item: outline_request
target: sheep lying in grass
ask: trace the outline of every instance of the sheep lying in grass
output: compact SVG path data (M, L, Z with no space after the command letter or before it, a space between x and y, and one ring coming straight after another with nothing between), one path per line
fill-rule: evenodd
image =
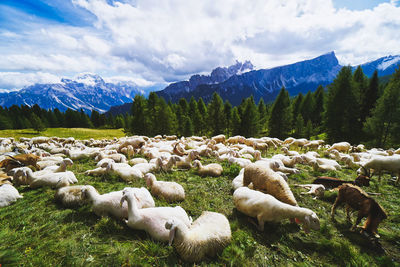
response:
M154 195L164 199L168 202L181 201L185 200L185 192L183 187L179 184L175 182L157 181L157 180L154 174L150 173L149 173L144 176L144 178L146 181L147 186L151 188L151 193Z
M68 207L76 207L81 206L88 203L88 199L83 197L82 188L85 186L79 185L75 186L68 186L62 187L57 190L55 194L55 200L63 205L63 206Z
M212 257L224 249L231 241L231 231L228 219L222 214L214 212L203 211L201 216L196 220L193 223L190 227L179 221L175 220L170 220L165 224L165 228L170 230L169 235L169 245L173 244L179 254L184 261L193 262L197 262L202 260L206 257Z
M264 222L277 222L286 219L296 219L296 221L302 223L304 231L307 232L311 229L315 230L319 230L320 225L318 216L310 209L294 206L281 202L271 195L267 194L244 187L240 187L233 193L233 199L235 207L241 212L251 217L257 218L258 224L257 228L261 231L264 231Z
M127 226L133 229L142 230L146 231L152 238L159 241L168 242L169 238L169 231L165 228L165 224L168 220L173 219L177 221L180 221L188 227L190 226L191 220L184 209L179 206L173 207L156 207L152 208L140 209L138 206L136 193L128 189L124 189L122 198L120 200L121 207L126 201L128 204L128 220L125 220Z
M223 171L223 169L221 165L217 163L213 163L203 166L199 160L195 160L193 163L193 167L196 168L198 168L198 174L201 176L212 176L217 177L221 175Z
M302 192L301 194L309 194L314 196L313 200L314 199L321 198L323 195L324 197L325 187L325 186L321 184L300 184L296 185L296 186L304 188L310 191L306 192Z
M6 183L0 186L0 208L8 206L12 204L22 197L19 193L17 189L10 184Z
M19 167L28 166L32 166L37 170L41 169L40 168L40 167L37 163L40 158L39 156L32 154L18 154L20 155L11 156L7 156L7 158L1 161L0 164L0 168L4 168L6 172L9 172L11 169Z
M355 230L357 226L361 221L362 218L367 217L362 230L367 232L368 234L372 234L376 237L378 237L377 230L379 223L383 220L387 218L387 215L383 208L371 197L364 191L360 188L356 186L348 184L344 184L339 187L338 195L335 202L332 207L331 214L332 221L334 218L335 210L340 204L344 203L346 206L347 220L351 222L350 215L349 213L351 208L358 211L357 219L355 223L351 229Z
M297 206L297 202L289 186L285 180L278 174L271 169L267 167L262 166L253 163L244 168L243 185L248 186L251 182L253 185L253 189L262 191L268 194L272 195L279 200L290 205Z
M95 214L99 216L104 216L111 215L119 219L123 219L128 218L128 205L120 205L120 201L123 195L123 191L115 191L100 195L94 187L89 185L85 185L82 189L83 198L89 200L92 204L92 208ZM126 188L123 190L130 190L135 193L138 208L143 208L154 207L155 203L150 193L146 188L142 187L143 188Z

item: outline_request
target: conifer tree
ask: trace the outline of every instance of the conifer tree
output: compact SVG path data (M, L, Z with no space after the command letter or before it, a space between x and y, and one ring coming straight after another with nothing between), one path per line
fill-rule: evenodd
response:
M317 129L322 126L322 121L324 109L324 96L325 98L324 88L320 85L314 93L313 95L314 101L314 108L312 114L312 121L313 125L315 125Z
M361 107L361 122L365 122L366 118L370 116L372 111L376 104L378 98L379 86L379 81L378 74L377 70L375 70L372 77L369 82L367 90L365 94L365 101L364 101L362 106Z
M252 97L246 99L245 104L244 110L241 119L241 126L242 132L245 137L255 137L258 135L260 126L259 125L259 117L257 107L255 104L253 96L250 96Z
M232 130L231 131L232 125L231 126L232 120L232 106L228 100L226 100L224 106L224 113L226 124L225 134L230 135Z
M314 100L310 91L308 91L301 104L300 111L304 121L307 121L311 119L314 108Z
M226 123L224 113L224 106L223 101L219 95L215 92L214 93L210 102L207 109L208 109L208 124L210 125L211 131L211 135L214 136L223 133L225 128Z
M263 98L260 98L259 102L257 106L259 118L259 125L260 129L258 130L261 132L265 129L267 120L267 109L265 104Z
M159 101L159 108L157 112L156 119L157 123L156 132L155 134L168 135L175 133L176 133L176 118L175 113L172 112L171 108L166 102L164 98L160 98Z
M150 136L154 136L155 134L157 121L155 119L159 103L159 99L156 93L155 92L151 92L149 95L147 102L148 120L148 133Z
M314 130L311 120L308 120L304 130L304 137L308 139L310 139L312 135L313 137L314 131Z
M141 95L137 94L134 98L134 100L132 106L132 120L130 130L132 134L143 135L147 135L148 133L148 127L147 106L146 99Z
M292 112L292 127L295 128L296 124L296 120L299 114L300 114L301 108L302 102L303 104L304 97L302 93L299 93L294 99L292 102L291 108Z
M370 136L373 140L375 145L379 147L385 147L399 141L400 119L400 98L400 68L398 68L389 83L386 87L382 96L378 100L375 107L372 112L372 116L367 119L365 125L365 131L370 134Z
M39 133L40 132L45 130L46 129L45 126L41 120L39 116L38 117L34 111L31 115L30 119L32 126L32 127L35 131Z
M327 97L325 112L325 124L324 124L329 142L337 142L345 140L351 143L358 143L360 139L360 131L361 127L359 119L359 107L358 102L354 93L354 83L352 77L352 71L350 66L342 68L332 84L330 85Z
M304 120L301 114L298 114L295 121L296 121L295 127L294 129L295 137L300 138L304 137L305 130L304 127Z
M188 137L193 136L193 127L192 120L187 116L185 116L185 123L183 132L183 136L184 136Z
M361 66L358 66L353 75L353 80L355 84L355 95L359 104L361 107L364 106L366 92L368 88L367 79L367 78L364 74L362 69Z
M270 137L276 137L281 139L285 139L288 136L291 129L291 118L290 101L288 91L283 87L282 87L272 107L270 116L268 124L269 132Z
M235 107L232 110L232 135L241 135L241 121L238 109L239 108Z
M207 117L208 111L206 106L202 98L200 97L198 101L197 105L201 119L200 123L200 135L206 135L208 131L209 128L207 122Z

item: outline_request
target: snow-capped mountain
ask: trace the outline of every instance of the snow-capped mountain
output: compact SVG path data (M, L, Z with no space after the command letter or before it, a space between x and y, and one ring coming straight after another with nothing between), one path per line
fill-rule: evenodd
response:
M205 102L210 101L213 92L217 92L224 100L228 100L233 105L239 105L243 98L253 95L256 102L262 97L266 102L272 101L283 86L289 91L290 95L295 95L301 92L305 93L310 90L313 91L320 85L326 85L332 82L341 68L333 51L313 59L279 67L268 69L253 70L244 73L239 71L233 73L223 81L218 82L198 83L191 82L193 75L189 81L180 82L172 84L161 91L157 92L158 95L174 102L178 101L182 97L189 99L193 95L196 99L202 97ZM208 77L212 77L216 70Z
M26 105L31 106L37 103L41 108L48 109L53 109L58 108L61 112L69 108L75 110L83 109L85 112L90 113L92 109L102 112L109 110L111 106L120 105L132 101L135 94L139 93L143 94L144 92L139 90L137 86L131 82L107 83L99 76L94 74L82 74L73 79L61 79L61 83L47 84L37 84L26 87L18 91L0 94L0 106L7 107L14 105Z
M368 77L372 76L374 71L377 70L378 72L378 76L384 76L389 75L395 72L395 69L399 68L400 64L400 55L393 56L389 56L383 57L378 59L361 65L363 71Z

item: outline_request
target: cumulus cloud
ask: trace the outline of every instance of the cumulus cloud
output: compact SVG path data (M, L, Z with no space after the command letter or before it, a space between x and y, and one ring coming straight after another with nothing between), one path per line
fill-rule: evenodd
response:
M60 82L60 78L50 73L39 72L35 73L8 72L0 72L0 84L4 90L0 91L2 92L12 90L18 88L22 88L31 85L35 83L56 83Z
M336 9L330 0L289 0L285 1L243 0L226 1L205 0L201 1L177 0L160 1L156 0L126 0L122 1L102 0L71 0L76 7L83 8L95 16L94 24L90 27L35 24L28 30L15 33L8 31L0 32L0 37L14 40L9 43L0 43L0 71L20 73L50 73L59 77L65 73L72 74L82 72L98 73L109 80L142 81L143 84L165 83L187 78L193 73L205 73L216 67L229 65L238 60L251 60L257 68L267 68L311 58L334 50L342 64L358 64L390 54L400 54L400 8L397 0L381 4L372 9L354 11L344 8ZM0 88L5 88L5 83L0 81Z

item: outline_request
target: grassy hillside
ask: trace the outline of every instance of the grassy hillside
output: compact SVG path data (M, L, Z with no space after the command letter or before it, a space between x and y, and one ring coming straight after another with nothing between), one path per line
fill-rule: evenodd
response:
M125 135L122 129L100 129L78 128L49 128L44 131L39 133L38 133L32 129L10 130L0 130L0 137L13 137L18 139L21 137L25 137L29 138L39 136L43 136L50 137L55 136L63 138L69 137L73 137L80 140L93 138L96 139L104 139L102 138L110 139L115 137L119 138L125 136Z
M305 234L299 226L286 220L279 223L266 223L264 232L259 232L248 218L235 209L232 200L231 182L240 170L239 166L223 163L224 175L217 178L198 176L195 170L166 173L155 173L159 180L177 181L184 186L187 196L186 200L179 204L195 219L205 210L220 212L226 215L230 221L233 239L231 244L216 258L203 261L199 265L259 266L263 265L304 266L395 266L400 264L400 233L399 188L394 186L389 180L389 175L385 175L381 184L377 183L375 179L366 191L380 193L375 197L389 214L388 219L382 222L379 229L381 247L371 244L369 240L357 232L349 232L350 224L346 222L344 208L338 208L335 221L331 221L329 214L333 202L336 196L336 192L327 192L322 200L313 200L311 196L299 194L304 191L292 185L299 183L308 183L322 173L314 172L309 166L297 165L301 170L301 174L290 176L290 185L300 206L307 207L315 211L320 218L321 230ZM54 202L54 190L44 188L32 190L26 187L18 187L24 198L11 206L0 209L0 263L4 266L20 265L27 266L83 266L136 266L153 265L160 266L185 265L171 246L153 240L144 232L130 229L121 222L111 218L99 218L92 212L89 206L73 209L64 208ZM75 162L72 168L81 184L91 184L101 193L122 189L127 186L146 186L142 179L129 184L114 176L92 177L83 175L83 171L95 168L95 162L89 159ZM355 170L344 169L326 174L350 180L355 179ZM157 207L169 205L164 201L155 199ZM204 158L203 162L215 162L214 158Z

